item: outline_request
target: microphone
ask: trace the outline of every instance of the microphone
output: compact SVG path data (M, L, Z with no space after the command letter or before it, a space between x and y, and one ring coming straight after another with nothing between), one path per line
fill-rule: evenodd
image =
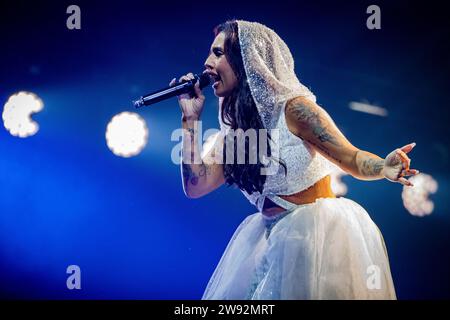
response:
M146 95L142 96L137 100L132 102L136 108L138 108L156 103L163 100L176 96L187 93L194 94L194 87L198 80L199 82L200 89L202 89L210 84L211 80L209 75L205 73L200 74L202 75L194 75L194 79L182 82L174 85L161 90L156 91Z

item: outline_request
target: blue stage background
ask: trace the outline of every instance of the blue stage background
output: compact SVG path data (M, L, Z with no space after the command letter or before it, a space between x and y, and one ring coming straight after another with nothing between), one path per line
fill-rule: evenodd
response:
M385 181L366 182L344 177L349 189L347 196L366 208L383 233L388 248L395 285L399 299L450 298L449 143L448 51L444 47L450 36L446 13L438 3L424 7L405 1L378 2L382 15L382 29L370 31L366 27L368 1L338 3L321 1L314 3L232 1L153 4L148 1L80 1L82 30L67 30L66 25L68 2L18 1L0 4L0 106L4 105L10 95L21 90L31 91L41 97L45 105L44 110L33 117L40 125L39 133L26 139L12 137L2 125L0 129L0 296L5 298L62 299L199 299L232 234L241 221L256 210L239 191L225 186L200 199L189 199L183 194L179 167L171 162L171 150L179 141L171 141L171 133L180 126L180 111L175 98L137 111L147 121L150 141L140 155L126 159L115 156L106 146L105 129L112 116L123 111L135 111L130 102L140 95L165 86L172 79L190 71L200 72L213 38L212 27L232 17L261 22L273 28L286 42L294 55L298 77L318 96L318 103L324 107L353 144L383 157L395 148L416 141L418 146L410 153L413 167L433 176L439 184L439 191L431 197L436 205L433 214L423 218L412 217L404 208L401 197L402 186ZM349 110L348 102L366 100L389 110L389 117L378 117ZM203 114L203 129L217 128L217 100L208 87L206 104ZM66 267L73 264L81 266L82 290L66 289Z

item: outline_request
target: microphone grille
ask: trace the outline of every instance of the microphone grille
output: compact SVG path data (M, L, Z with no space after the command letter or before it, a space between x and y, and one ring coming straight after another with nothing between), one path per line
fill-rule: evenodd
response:
M202 73L199 77L199 85L200 89L202 89L207 86L210 85L211 81L211 79L209 75L205 73Z

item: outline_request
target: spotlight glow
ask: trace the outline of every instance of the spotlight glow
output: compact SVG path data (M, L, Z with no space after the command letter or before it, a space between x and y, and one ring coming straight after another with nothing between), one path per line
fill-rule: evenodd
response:
M43 102L38 96L30 92L21 91L10 96L4 107L2 115L4 126L11 135L23 138L36 134L39 129L39 124L31 119L31 115L40 111L43 109Z
M336 196L343 196L347 193L348 189L347 185L341 180L342 177L348 174L337 166L337 165L332 164L332 172L330 173L331 179L331 188L333 192Z
M127 112L122 112L122 113L115 115L107 125L106 134L105 134L108 147L115 155L123 157L129 157L134 156L140 153L147 143L148 137L148 129L144 119L135 113Z
M374 115L385 117L388 115L388 111L384 108L366 103L356 102L350 102L349 107L351 109L355 111L357 111Z
M402 196L403 202L405 207L412 215L420 217L431 214L434 208L434 203L428 198L429 194L436 193L438 189L438 185L437 181L432 178L432 176L425 174L421 173L417 175L409 178L409 180L415 185L412 187L403 186Z

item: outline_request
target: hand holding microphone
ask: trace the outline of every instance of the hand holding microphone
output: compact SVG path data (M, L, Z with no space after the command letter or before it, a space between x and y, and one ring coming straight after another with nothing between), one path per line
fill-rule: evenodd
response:
M197 75L190 73L179 78L180 82L175 82L175 78L170 82L170 86L164 89L156 91L147 95L141 97L137 100L133 102L135 107L138 108L156 103L174 96L179 96L179 102L185 119L189 119L199 117L203 108L204 97L201 91L203 88L210 84L211 80L210 75L204 73Z
M193 93L185 93L178 96L178 100L183 116L181 117L185 120L194 120L194 121L199 119L203 109L205 98L201 90L201 81L195 81ZM181 77L178 82L184 83L183 82L193 81L195 78L194 74L190 73ZM173 87L176 83L176 78L173 78L169 85ZM208 85L209 83L209 75L208 77Z

